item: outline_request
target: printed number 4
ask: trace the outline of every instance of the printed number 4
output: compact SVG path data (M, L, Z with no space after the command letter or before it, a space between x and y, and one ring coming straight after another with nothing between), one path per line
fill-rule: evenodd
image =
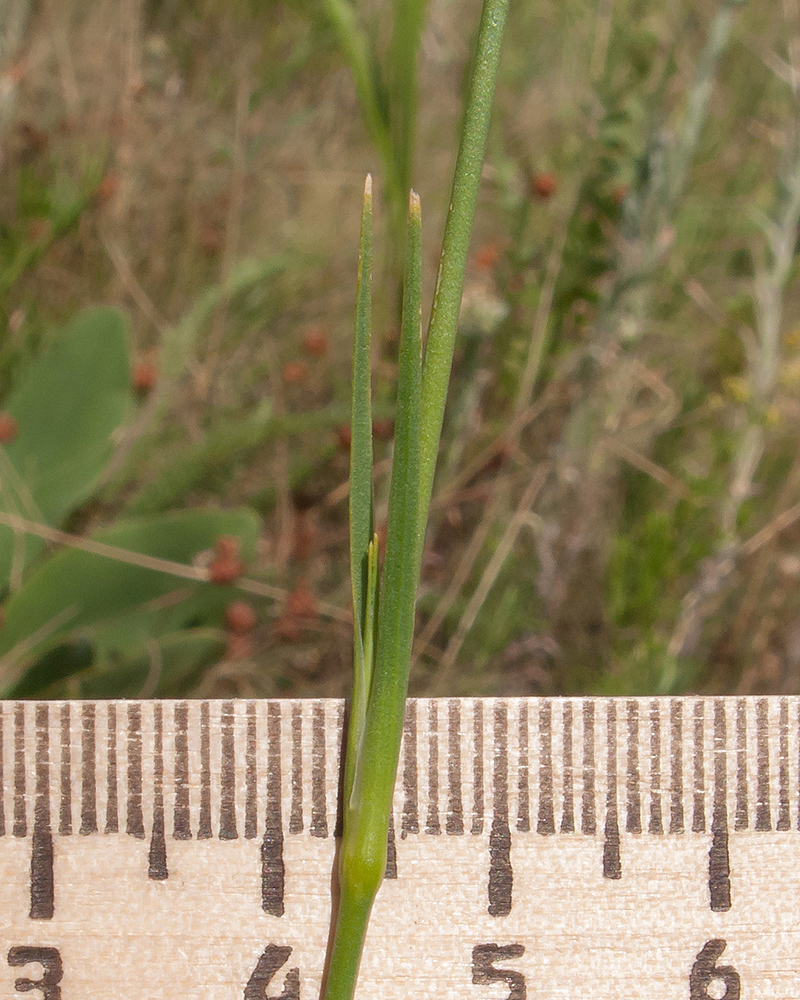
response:
M267 994L267 988L276 974L287 961L292 951L291 946L282 946L269 944L260 957L244 991L244 1000L299 1000L299 968L290 968L286 975L283 988L280 994Z

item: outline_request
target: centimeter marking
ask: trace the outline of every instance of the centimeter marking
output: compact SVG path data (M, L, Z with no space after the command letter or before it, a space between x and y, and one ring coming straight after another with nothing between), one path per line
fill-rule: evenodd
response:
M709 835L708 898L711 911L726 912L732 905L729 835L743 831L800 831L800 698L766 698L409 700L390 832L387 878L399 877L395 837L488 837L485 902L490 916L508 916L513 906L512 840L528 837L581 836L599 840L598 861L605 879L622 879L625 838ZM0 703L0 837L30 838L30 918L49 921L55 915L54 842L56 838L122 835L149 842L147 877L160 882L169 879L169 841L261 839L261 905L266 914L282 917L288 890L284 854L285 837L329 838L336 834L344 707L340 701L148 701L150 702Z

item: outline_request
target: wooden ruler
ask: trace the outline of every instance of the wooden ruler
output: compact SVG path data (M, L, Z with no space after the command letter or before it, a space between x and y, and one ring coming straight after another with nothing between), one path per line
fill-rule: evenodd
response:
M383 1000L513 1000L598 998L604 1000L798 1000L800 996L800 698L661 699L419 700L408 704L390 839L388 869L370 925L358 996ZM0 704L0 1000L28 994L53 1000L200 1000L317 1000L329 933L344 706L338 701L8 703Z

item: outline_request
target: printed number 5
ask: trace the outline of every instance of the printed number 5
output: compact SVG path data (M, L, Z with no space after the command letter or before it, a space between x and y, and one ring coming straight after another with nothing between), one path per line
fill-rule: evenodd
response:
M493 966L495 962L519 958L524 954L525 948L520 944L513 944L505 946L500 946L496 944L477 945L472 951L472 983L478 985L482 985L497 982L505 982L509 989L507 1000L527 1000L527 989L525 979L522 973L514 970L497 969Z

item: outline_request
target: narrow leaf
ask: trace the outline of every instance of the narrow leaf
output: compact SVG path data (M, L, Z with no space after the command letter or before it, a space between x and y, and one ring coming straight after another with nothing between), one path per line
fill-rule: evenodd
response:
M420 295L421 283L420 201L412 191L409 215L406 277L401 334L395 448L390 495L387 547L378 612L378 634L363 737L355 742L353 724L348 732L348 760L356 750L355 767L345 771L347 797L340 857L340 897L334 940L324 995L327 1000L352 1000L371 907L385 872L390 808L400 745L413 633L417 570L416 541L419 486L419 407L421 383ZM377 572L377 548L373 541L371 567L374 580Z
M476 54L456 164L425 351L422 397L422 419L420 491L420 549L423 543L434 477L452 363L470 239L482 169L503 35L508 12L509 0L485 0L479 28Z
M364 627L364 662L365 690L367 694L367 703L371 690L377 634L377 618L379 603L378 597L379 583L379 541L377 532L370 543L368 553L368 575Z
M371 324L372 216L372 179L368 174L365 185L361 226L353 366L350 460L350 554L354 617L363 640L363 622L367 577L367 550L373 535L372 469L371 371L370 358Z
M419 198L413 191L410 198L404 295L399 358L398 395L394 454L390 494L386 553L381 585L376 659L370 694L362 753L357 780L363 791L361 806L366 827L371 827L376 842L385 842L403 721L413 638L416 594L419 566L417 554L420 446L421 334L421 218Z
M365 184L362 212L354 341L350 460L350 560L354 629L354 686L345 770L345 791L348 797L352 786L352 777L368 696L364 638L364 619L368 588L368 552L373 533L371 383L370 347L371 335L372 207L372 179L368 174Z
M393 27L388 59L391 109L390 122L394 149L397 160L397 181L403 194L411 184L419 86L417 68L417 58L426 14L427 0L395 0Z
M351 810L358 808L357 796L354 795L353 784L357 763L361 756L367 711L371 689L376 650L379 572L379 542L377 532L369 544L367 565L368 569L362 653L355 661L356 677L354 684L354 696L351 706L351 716L348 734L348 759L346 765L346 801ZM353 752L350 751L350 743L353 747Z

